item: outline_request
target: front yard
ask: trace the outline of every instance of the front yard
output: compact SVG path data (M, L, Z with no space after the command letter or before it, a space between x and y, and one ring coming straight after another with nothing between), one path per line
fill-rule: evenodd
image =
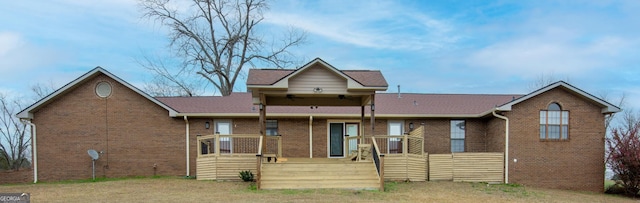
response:
M0 193L30 193L32 202L303 202L452 202L637 202L637 200L604 194L532 188L527 188L516 185L489 185L481 183L425 182L396 183L392 182L386 184L387 192L325 189L313 190L252 190L249 183L235 182L197 181L193 179L185 179L173 177L162 177L160 178L136 178L116 180L104 180L96 182L87 181L8 185L0 185Z

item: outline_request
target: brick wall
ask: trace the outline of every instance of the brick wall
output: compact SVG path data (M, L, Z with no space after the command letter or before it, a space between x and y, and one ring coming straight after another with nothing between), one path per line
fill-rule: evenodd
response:
M96 176L101 177L139 176L164 175L184 175L186 171L185 161L184 120L169 117L167 111L119 83L103 75L98 75L54 100L34 113L33 121L37 126L38 130L37 139L39 181L48 181L91 178L92 170L92 162L87 153L88 148L103 152L100 159L96 161ZM98 97L95 93L96 84L102 81L110 82L112 89L112 95L106 99Z
M465 152L486 152L487 148L486 133L486 123L484 120L476 119L465 119Z
M505 144L505 121L501 119L497 118L492 118L486 122L487 128L486 126L487 131L486 142L487 148L487 152L504 152Z
M577 190L585 190L599 192L603 192L604 166L604 116L600 113L601 108L590 103L561 88L556 88L513 106L512 111L504 114L510 119L510 163L509 174L510 182L542 187ZM546 108L552 101L560 104L564 110L569 110L569 140L563 141L544 141L539 139L539 111ZM517 158L517 162L512 161Z

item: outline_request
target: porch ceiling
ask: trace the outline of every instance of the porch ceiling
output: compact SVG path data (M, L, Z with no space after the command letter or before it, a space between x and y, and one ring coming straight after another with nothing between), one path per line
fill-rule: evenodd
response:
M371 92L366 92L367 94L362 93L360 94L325 94L321 95L315 94L265 94L264 104L271 106L363 106L369 104L371 100L371 94L375 94L375 90Z

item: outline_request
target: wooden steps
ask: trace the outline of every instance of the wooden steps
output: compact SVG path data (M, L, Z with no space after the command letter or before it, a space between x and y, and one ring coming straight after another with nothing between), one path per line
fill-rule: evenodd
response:
M313 159L289 159L285 161L276 163L263 163L261 173L262 173L261 182L261 189L304 189L327 188L364 189L370 189L375 190L379 188L380 184L377 172L375 166L372 162L354 162L349 160L339 159L331 159L315 158Z

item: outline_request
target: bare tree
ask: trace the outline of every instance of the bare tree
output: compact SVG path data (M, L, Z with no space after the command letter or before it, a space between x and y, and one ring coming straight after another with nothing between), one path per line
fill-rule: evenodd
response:
M528 90L530 91L534 91L547 86L558 81L560 81L552 74L540 74L530 85L529 83ZM569 82L569 78L567 78L566 77L565 82Z
M46 83L40 83L40 82L33 85L30 88L34 95L34 101L37 101L47 96L51 93L56 90L55 86L52 81L50 81Z
M171 73L170 68L167 68L166 62L161 59L151 59L145 56L144 61L138 61L138 63L148 70L154 72L154 78L150 81L146 82L143 88L144 91L154 96L179 96L192 97L200 94L202 89L202 79L188 79L189 73L186 73L184 69L177 71L177 73Z
M191 6L181 11L169 0L141 0L140 4L144 16L170 28L170 46L177 56L183 60L179 71L194 73L202 77L216 88L223 95L230 95L234 90L235 82L242 73L243 68L248 64L253 67L258 63L266 64L280 68L287 66L295 62L289 58L293 55L287 51L291 47L301 44L305 38L305 33L289 30L278 43L274 42L269 43L263 40L264 36L257 33L256 27L263 19L263 12L269 8L265 0L191 0ZM156 72L165 72L160 67ZM179 79L169 82L180 83Z
M14 116L22 107L18 99L10 99L4 94L0 94L0 111L3 111L0 115L0 161L3 163L0 163L1 169L10 170L18 170L22 167L30 165L29 158L29 151L31 144L31 138L27 130L27 125L23 123L17 118Z

